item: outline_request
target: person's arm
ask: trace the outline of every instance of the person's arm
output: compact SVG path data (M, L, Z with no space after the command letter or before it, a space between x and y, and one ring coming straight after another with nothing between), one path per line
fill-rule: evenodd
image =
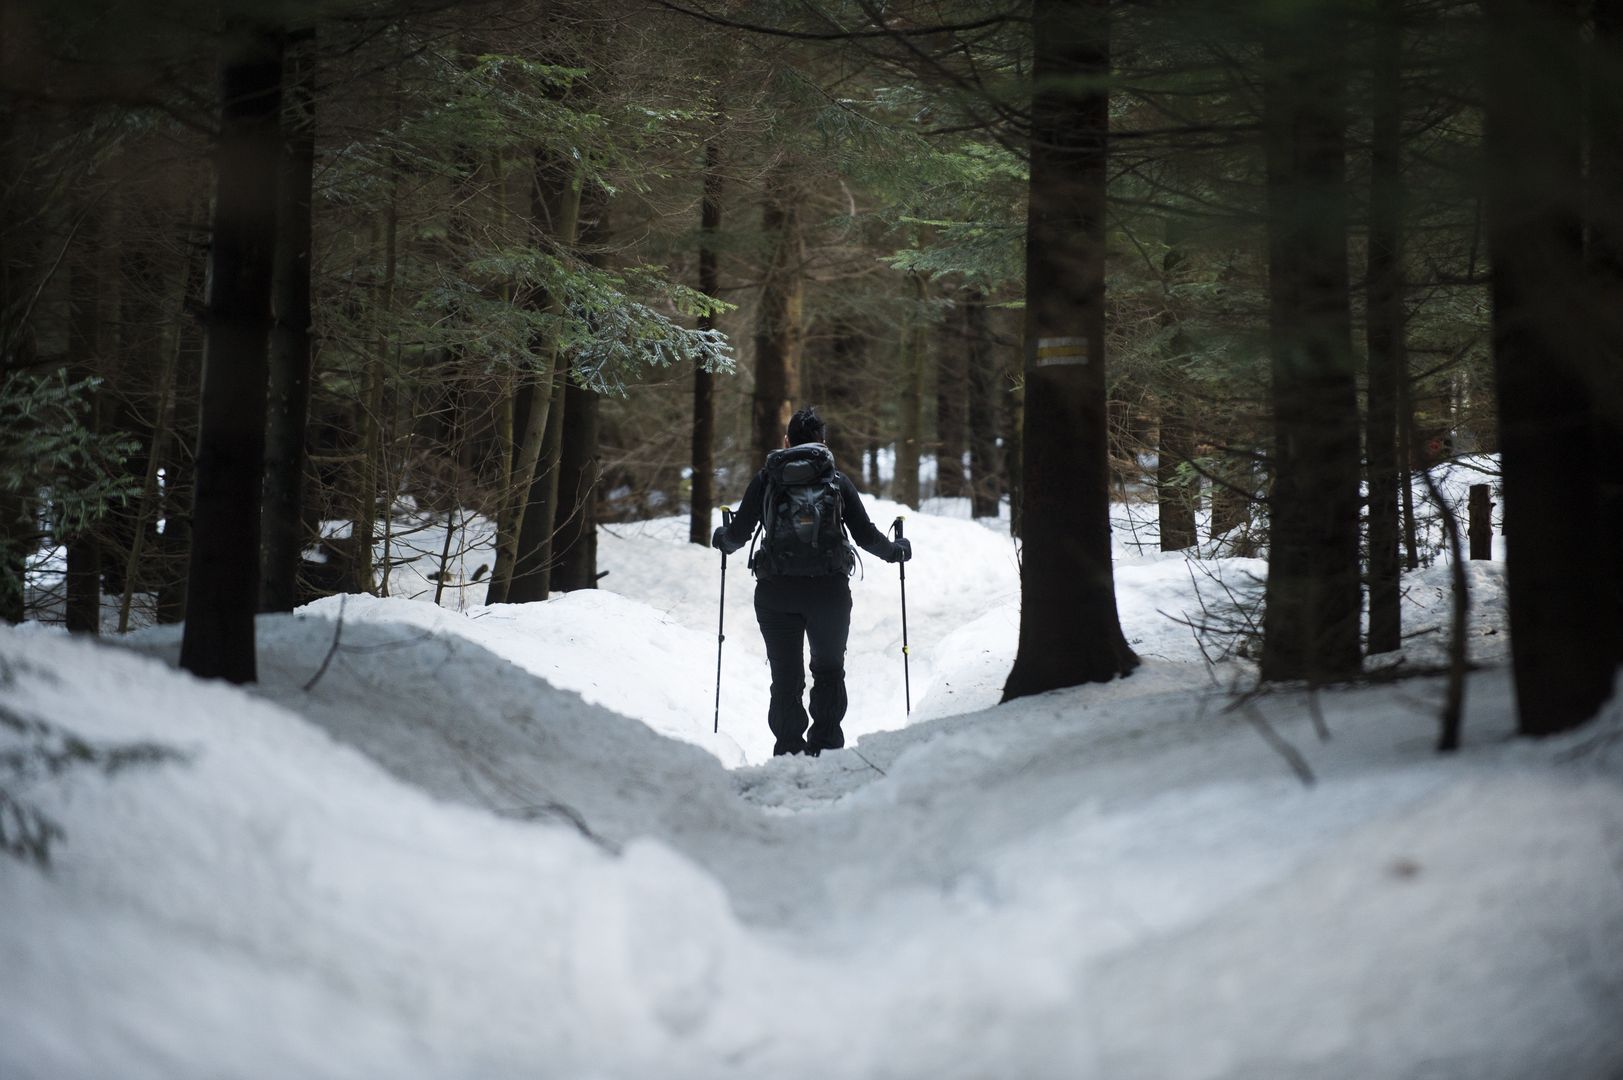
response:
M845 524L853 540L867 552L887 562L906 561L911 555L911 545L908 541L893 542L873 524L853 482L841 472L839 476L843 501L843 515Z
M712 538L712 546L730 554L747 544L760 520L761 504L764 493L765 475L764 470L757 473L748 487L740 503L738 510L732 517L730 526L717 527Z

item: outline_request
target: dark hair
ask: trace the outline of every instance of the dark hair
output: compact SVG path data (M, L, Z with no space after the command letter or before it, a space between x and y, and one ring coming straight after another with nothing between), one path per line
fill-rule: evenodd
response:
M825 422L817 415L814 407L807 406L794 414L789 421L787 431L790 444L796 446L808 443L824 442L826 430Z

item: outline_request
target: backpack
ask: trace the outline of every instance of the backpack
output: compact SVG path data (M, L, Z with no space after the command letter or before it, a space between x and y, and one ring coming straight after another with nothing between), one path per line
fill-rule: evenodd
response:
M762 527L761 548L753 564L758 577L785 577L850 576L854 567L854 552L846 539L842 516L843 500L832 453L822 444L805 444L769 453L765 467L766 479L761 516Z

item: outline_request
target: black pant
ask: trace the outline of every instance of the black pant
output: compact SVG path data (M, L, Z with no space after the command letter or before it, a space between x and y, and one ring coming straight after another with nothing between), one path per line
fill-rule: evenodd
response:
M848 637L852 602L848 579L838 576L811 578L774 578L758 581L753 602L770 664L771 687L768 723L776 739L774 755L843 747L844 737L840 726L847 708L843 659ZM802 698L805 682L802 643L810 641L810 669L813 681L810 697L810 731Z

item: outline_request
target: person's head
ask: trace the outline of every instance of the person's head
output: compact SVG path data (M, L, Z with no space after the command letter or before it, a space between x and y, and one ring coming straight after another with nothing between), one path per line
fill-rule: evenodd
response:
M787 442L791 447L809 443L820 443L825 441L826 427L824 421L817 414L814 407L808 406L795 413L789 421L787 431Z

